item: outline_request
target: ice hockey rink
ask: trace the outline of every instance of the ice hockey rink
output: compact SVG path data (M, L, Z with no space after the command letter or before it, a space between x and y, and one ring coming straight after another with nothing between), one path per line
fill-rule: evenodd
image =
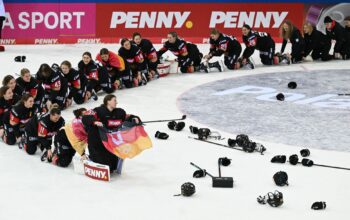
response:
M0 143L0 220L25 219L134 219L172 219L176 220L189 219L331 219L345 220L349 218L350 171L313 166L305 167L300 164L293 166L288 163L276 164L269 162L273 156L298 154L302 148L310 148L310 157L315 163L350 168L350 96L338 96L337 93L350 93L350 61L308 62L286 66L265 67L261 63L256 51L253 59L257 67L253 70L244 70L204 73L184 74L176 73L176 63L172 68L172 74L151 82L146 86L116 91L118 106L130 113L138 115L144 120L178 118L186 114L186 128L179 132L169 130L166 123L151 123L144 126L152 140L154 146L133 159L125 161L122 175L113 174L111 182L100 182L75 173L72 164L67 168L60 168L40 161L40 151L32 157L16 147ZM6 46L6 52L0 54L0 76L19 73L21 68L27 67L35 74L41 63L60 63L66 59L77 65L83 52L88 51L95 55L103 46L115 52L120 46L116 44L94 45L28 45ZM189 139L192 135L188 129L190 125L209 128L220 133L226 139L221 141L225 145L228 138L235 138L237 134L247 134L252 140L263 144L268 149L264 155L257 153L246 153ZM221 168L223 176L231 176L234 180L234 188L212 188L210 177L196 179L191 176L196 169L189 164L194 162L216 176L218 157L232 158L231 166ZM256 197L276 190L284 194L284 204L277 208L258 204ZM192 182L196 187L196 193L191 197L173 197L181 192L180 187L184 182ZM277 187L271 177L278 171L286 171L289 177L289 186ZM310 208L314 201L325 201L328 209L316 212ZM79 107L75 104L62 113L67 122L73 118L72 110ZM81 106L88 108L94 108L102 103L104 93L99 93L99 100ZM170 134L169 140L160 140L153 137L157 130ZM274 97L279 92L285 93L287 99L283 102L277 102ZM26 55L26 63L16 63L13 58L18 55ZM298 86L295 90L288 89L287 84L291 81L297 82ZM206 53L209 45L199 45L201 52Z

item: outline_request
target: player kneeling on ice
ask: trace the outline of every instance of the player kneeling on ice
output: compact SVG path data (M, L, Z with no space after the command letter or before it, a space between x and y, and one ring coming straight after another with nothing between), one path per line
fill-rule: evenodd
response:
M83 125L82 120L82 115L86 112L86 108L80 108L73 111L75 118L71 123L66 123L64 127L58 131L54 138L54 149L50 158L47 154L43 154L42 161L48 160L48 162L52 162L52 164L62 167L67 167L71 163L72 159L76 152L86 160L85 151L87 144L87 133Z
M304 48L305 44L304 43L304 39L301 34L298 28L297 28L289 21L287 20L283 22L283 23L280 30L283 41L281 49L279 56L284 53L285 48L288 42L289 41L292 45L291 49L291 53L285 55L288 57L288 61L285 63L289 64L290 62L294 63L298 63L302 61L303 54L304 52Z
M254 54L255 49L260 51L260 57L262 64L266 65L270 65L279 64L283 59L283 57L281 57L275 56L275 43L274 41L269 34L265 32L261 32L253 31L249 25L245 24L242 28L243 40L246 46L241 59L242 59L242 64L245 65L249 62L249 58ZM284 58L287 59L287 57Z
M157 66L159 62L156 49L154 47L151 41L147 39L142 38L140 33L134 32L132 38L133 38L133 42L132 43L136 44L140 49L143 55L148 67L149 75L150 73L150 78L159 78L159 74L157 68Z
M350 59L350 33L341 25L329 16L324 17L324 23L326 27L326 35L331 39L336 41L336 42L334 46L334 58L337 59L343 59L345 60Z
M66 121L61 117L61 111L57 104L53 104L52 109L47 113L37 116L32 117L26 125L25 130L24 143L21 143L20 146L24 145L23 146L26 152L31 155L35 154L38 147L43 151L47 151L47 157L51 159L52 153L51 148L53 136L59 131L59 129L63 127Z
M165 53L165 52L170 51L177 57L178 64L182 73L192 73L200 70L200 66L203 55L199 51L197 45L190 43L187 42L179 38L176 32L169 32L167 36L168 40L164 43L162 48L157 52L159 58L160 57Z
M317 28L313 26L309 23L307 23L303 25L304 38L305 42L305 47L303 55L304 60L311 52L311 56L313 60L317 60L321 59L323 61L327 61L332 59L332 57L329 53L332 45L331 40L332 39L328 38L325 34L315 29Z
M128 38L123 38L121 41L121 47L118 52L119 56L123 58L126 63L126 71L130 71L132 72L133 80L133 86L135 87L148 84L147 83L147 81L151 79L151 77L148 72L146 63L143 56L142 51L135 44L131 44L130 40L126 39Z
M123 144L125 145L126 140L122 138L122 134L118 133L122 127L125 122L133 122L140 125L141 121L138 116L131 115L127 115L125 111L121 108L117 108L117 103L116 96L110 94L106 95L101 106L93 109L90 113L83 115L82 122L86 126L88 133L88 143L89 157L93 162L101 164L108 165L111 172L115 170L120 170L122 160L117 156L119 148L123 148ZM134 149L123 149L123 152L130 153L134 153ZM107 149L108 144L113 144L114 149ZM115 131L117 132L116 136L106 135ZM132 147L129 142L126 147ZM137 127L143 127L141 126L134 126ZM136 141L140 141L138 138Z
M240 44L237 39L233 36L229 36L225 34L221 33L216 29L212 29L210 33L210 50L208 54L204 56L204 59L209 60L213 57L215 56L219 57L223 55L224 53L224 63L228 69L232 70L241 68L243 66L242 65L238 60L242 50L242 48ZM218 68L221 72L221 67L219 63L218 62L214 62L207 67L211 68L215 67ZM249 63L251 69L255 68L254 67L252 63Z
M35 114L34 99L31 95L27 94L24 94L21 100L17 105L13 106L11 110L4 113L4 119L3 117L4 127L4 134L2 138L4 142L10 145L13 145L17 143L20 143L22 135L24 135L24 129L26 124Z

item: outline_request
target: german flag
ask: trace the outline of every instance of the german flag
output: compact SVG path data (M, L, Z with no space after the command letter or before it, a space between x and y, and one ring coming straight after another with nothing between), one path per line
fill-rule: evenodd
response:
M106 149L113 154L123 159L128 158L132 158L140 154L143 150L148 149L152 147L152 143L148 135L142 126L138 125L124 130L116 131L107 131L106 129L99 127L99 132L103 143Z

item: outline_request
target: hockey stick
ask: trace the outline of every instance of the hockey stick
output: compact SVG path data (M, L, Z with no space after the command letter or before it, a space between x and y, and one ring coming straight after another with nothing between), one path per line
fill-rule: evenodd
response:
M222 144L214 142L208 141L209 140L204 140L197 138L189 136L188 137L188 138L204 142L220 146L236 150L243 151L243 149L236 148L232 147Z
M338 94L338 96L350 96L350 93L344 93L342 94Z
M214 142L206 140L204 140L197 138L189 136L188 137L188 138L193 139L200 141L201 141L212 144L228 148L236 150L242 151L246 152L242 149L233 147L227 145ZM263 153L266 149L267 148L263 147L259 150L255 149L255 151L259 152L261 155L265 155Z
M190 162L190 164L200 170L206 171L204 172L210 176L210 177L214 178L214 176L209 173L204 169L203 169L197 165L192 162Z
M318 164L314 164L311 166L316 166L330 168L338 169L345 170L350 170L350 168L341 167L326 165ZM301 164L303 163L301 162L297 162Z
M144 121L142 122L143 124L146 123L151 123L164 122L177 121L181 120L185 120L186 119L186 115L183 115L182 118L178 119L173 119L159 120L148 121Z

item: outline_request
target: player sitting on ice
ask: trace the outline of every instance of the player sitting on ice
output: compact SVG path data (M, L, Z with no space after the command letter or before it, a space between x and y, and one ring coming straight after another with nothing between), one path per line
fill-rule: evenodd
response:
M121 47L118 52L119 56L123 58L126 63L126 69L130 69L132 73L133 77L133 83L134 87L135 87L148 84L147 83L147 81L151 79L151 77L148 72L147 67L147 65L145 61L141 50L135 44L131 44L130 40L126 39L128 38L123 38L121 41Z
M242 65L238 60L242 50L241 46L237 39L233 36L229 36L225 34L221 33L216 29L212 29L210 33L210 50L208 54L204 56L204 59L209 61L212 57L216 56L219 57L223 55L224 53L224 62L227 68L231 70L238 69L242 67ZM218 62L216 63L208 64L208 68L212 68L215 67L219 69L220 71L221 67ZM254 68L253 64L251 63L250 62L251 68Z
M62 73L63 76L67 79L69 88L69 93L67 98L67 102L72 103L72 99L73 100L78 104L82 104L87 101L91 98L93 93L93 99L96 100L98 99L96 94L92 92L92 88L88 87L88 83L87 79L84 75L80 75L78 71L74 69L69 61L63 61L61 64L60 69Z
M23 89L23 94L30 94L34 99L34 106L36 110L36 111L40 112L42 108L43 101L44 95L44 90L42 86L36 81L34 77L32 77L30 71L26 68L22 68L20 74L20 78L19 76L16 80L17 85Z
M20 142L21 138L24 133L24 128L26 124L35 114L35 108L33 107L34 103L34 99L31 95L27 94L25 94L24 96L23 94L21 101L17 104L12 107L12 109L4 113L3 121L4 123L4 132L1 131L0 133L3 133L2 140L9 145L13 145Z
M113 84L116 90L122 88L122 84L127 88L132 88L133 86L133 82L132 75L130 70L126 68L124 59L120 56L110 51L106 48L102 48L99 54L97 54L96 59L98 61L108 70L108 73Z
M46 63L41 65L36 75L36 79L40 82L41 82L45 90L44 100L44 104L46 105L43 110L44 112L52 108L51 105L55 103L57 103L61 110L67 107L66 99L68 94L68 83L67 81L56 68L59 66L53 65L53 69L47 64Z
M4 114L5 113L11 110L12 106L16 104L20 99L20 96L14 94L11 88L7 86L4 86L0 88L0 128L3 128ZM3 131L2 129L2 133L3 135Z
M176 32L169 32L167 36L168 40L164 43L162 48L157 52L159 58L160 57L165 53L165 52L170 51L176 56L177 56L177 60L179 64L180 70L183 73L192 73L200 70L200 66L201 60L203 56L199 51L197 45L190 43L187 42L179 38Z
M89 52L84 52L82 56L82 60L78 63L79 74L82 75L86 76L86 77L88 81L88 87L92 89L92 95L95 96L97 92L101 89L107 93L111 93L115 91L115 87L114 87L108 74L108 72L106 68L97 64L97 63L92 60L91 53ZM118 84L119 86L119 81Z
M157 68L157 64L158 66L159 62L156 49L154 47L151 41L147 39L142 38L140 33L135 32L134 34L133 32L133 39L132 43L136 44L140 49L146 62L148 67L149 73L150 78L159 78L159 74Z

